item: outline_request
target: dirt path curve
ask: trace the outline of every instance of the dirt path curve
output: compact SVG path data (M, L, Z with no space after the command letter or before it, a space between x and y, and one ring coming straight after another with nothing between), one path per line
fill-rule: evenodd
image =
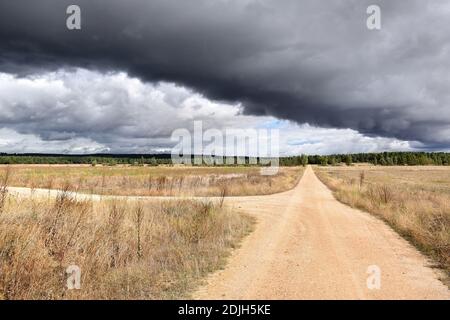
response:
M192 296L197 299L450 299L450 291L438 279L437 271L430 268L426 258L385 224L369 214L353 209L338 202L327 187L319 180L309 166L297 187L290 191L275 195L260 197L230 198L225 201L237 209L243 210L257 217L258 222L255 231L244 240L241 247L232 254L225 269L217 272L208 277L205 284ZM369 290L367 286L367 268L372 265L377 265L381 271L381 288Z
M318 180L311 167L307 167L299 184L291 191L265 196L228 197L225 201L227 205L255 216L258 222L255 231L245 238L240 248L234 251L227 264L225 269L212 274L206 279L205 284L192 295L197 299L450 299L450 291L438 279L438 272L431 268L428 260L383 222L364 212L353 209L338 202L327 187ZM102 199L143 200L170 200L178 197L106 196L79 194L73 193L76 198L97 201ZM19 188L9 187L10 194L18 196L43 196L54 197L58 194L57 190ZM368 290L367 285L367 268L374 265L381 269L381 289ZM204 199L213 200L218 198L190 197L194 199Z

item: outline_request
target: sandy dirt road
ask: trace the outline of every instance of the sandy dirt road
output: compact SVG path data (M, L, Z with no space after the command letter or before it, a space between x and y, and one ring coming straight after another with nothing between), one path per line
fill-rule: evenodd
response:
M244 240L241 247L234 252L225 269L212 274L193 297L197 299L450 299L450 290L438 280L437 270L430 268L428 260L384 223L370 215L344 205L335 200L330 190L317 178L312 169L308 167L296 188L290 191L270 196L237 198L230 198L226 200L229 205L254 215L258 221L255 231ZM369 290L367 286L368 266L377 265L381 272L380 289Z
M225 268L210 275L202 286L192 296L197 299L450 299L450 290L438 280L439 274L437 270L430 267L430 263L427 259L383 222L367 213L346 206L335 200L331 192L316 176L311 167L307 167L302 179L293 190L268 196L230 197L224 201L233 208L247 212L257 218L256 230L244 239L240 248L234 251ZM55 190L17 188L9 188L12 195L21 196L56 196L59 192ZM169 200L173 197L143 197L109 196L74 194L80 199L96 200L117 198L131 200ZM369 290L367 286L368 266L377 265L381 272L380 289Z

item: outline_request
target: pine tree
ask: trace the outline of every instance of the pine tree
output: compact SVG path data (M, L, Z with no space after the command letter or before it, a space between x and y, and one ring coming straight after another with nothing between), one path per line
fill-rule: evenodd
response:
M351 155L349 153L347 156L346 154L345 161L346 165L348 166L352 165L353 160Z
M301 162L302 166L306 166L308 163L308 156L304 155L302 155L301 158Z

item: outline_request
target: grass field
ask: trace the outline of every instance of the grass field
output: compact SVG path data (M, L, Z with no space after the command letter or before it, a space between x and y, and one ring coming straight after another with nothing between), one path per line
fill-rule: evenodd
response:
M316 171L321 180L333 190L336 197L341 201L351 206L373 213L387 222L398 232L413 243L420 249L434 259L438 266L446 270L450 275L450 168L429 166L415 167L391 167L355 166L353 167L317 167ZM447 278L445 283L450 284Z
M229 252L252 228L253 220L247 215L232 211L217 204L187 200L171 200L160 202L143 202L107 201L93 202L76 200L62 191L57 199L32 198L20 199L6 196L0 211L0 299L172 299L185 298L198 281L208 273L222 267ZM66 269L72 265L78 266L81 271L81 290L68 290Z
M280 168L278 174L271 176L260 175L260 168L256 167L164 167L104 166L42 165L18 165L8 167L4 166L2 171L9 170L9 177L8 182L10 186L53 189L69 188L78 192L111 195L164 196L176 195L217 196L258 195L275 193L288 190L294 187L301 177L303 169L299 167L289 168Z
M205 275L222 267L229 253L252 228L254 220L244 213L232 211L220 201L169 200L161 201L156 200L140 201L111 200L87 201L74 198L72 191L106 194L129 195L210 195L216 196L262 194L274 193L292 188L299 180L303 170L299 168L282 168L276 176L259 176L259 168L239 167L204 168L172 167L144 167L116 166L112 167L20 165L0 167L0 299L164 299L185 298ZM57 199L34 195L16 198L7 191L9 186L60 189ZM68 290L66 268L76 264L81 270L81 290Z

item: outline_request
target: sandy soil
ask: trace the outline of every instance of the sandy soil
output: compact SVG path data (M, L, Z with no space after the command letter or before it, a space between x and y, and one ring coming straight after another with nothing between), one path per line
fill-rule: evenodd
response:
M235 251L225 269L212 274L193 296L198 299L450 299L450 291L438 279L439 275L437 271L431 268L427 259L383 222L366 213L348 207L335 200L329 189L318 180L312 169L308 167L301 181L295 189L281 194L261 197L231 198L227 200L228 204L252 214L258 219L256 230L244 240L240 249ZM369 276L368 267L374 265L379 266L381 273L380 289L368 289L367 280Z

